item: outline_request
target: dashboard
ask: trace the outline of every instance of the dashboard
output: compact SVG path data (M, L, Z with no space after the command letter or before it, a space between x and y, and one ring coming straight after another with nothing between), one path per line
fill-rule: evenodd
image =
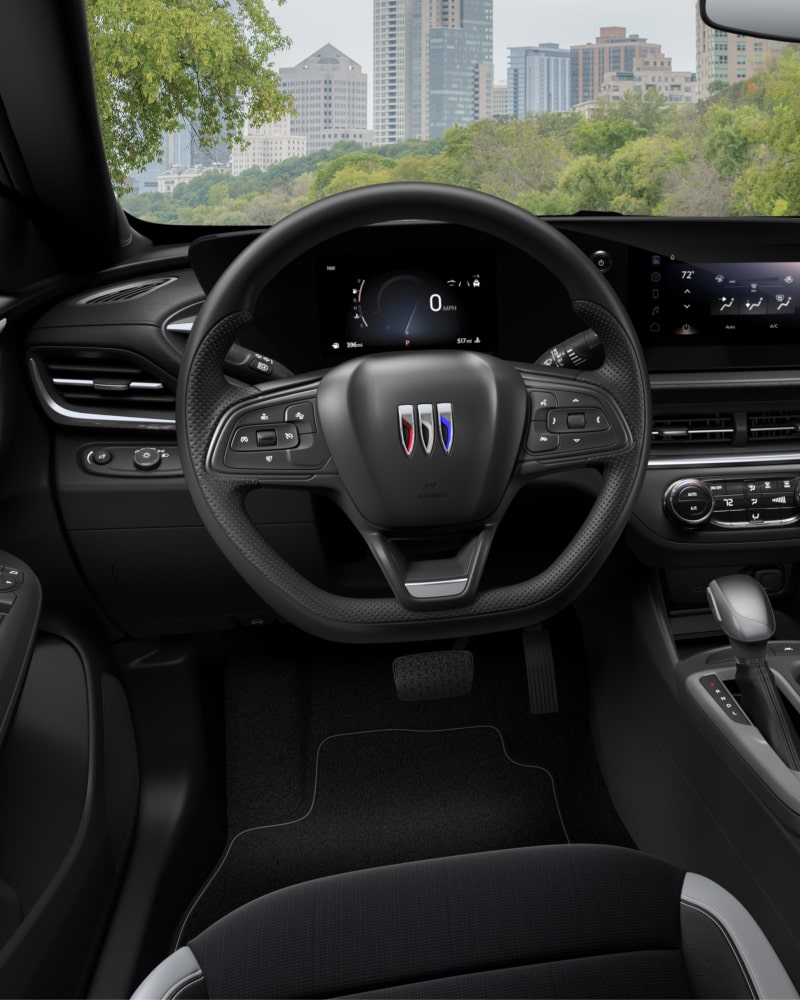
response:
M763 566L784 587L800 549L800 241L792 220L671 220L579 217L552 221L601 269L628 309L650 371L654 419L650 465L626 538L636 557L663 571L677 614L703 607L702 580L721 567ZM44 311L27 335L26 354L31 383L47 423L54 425L56 480L61 516L80 562L110 616L128 630L167 631L265 612L204 539L183 486L174 435L174 397L182 352L201 303L229 262L259 234L241 232L203 237L189 248L167 249ZM563 287L543 263L533 261L515 247L463 226L408 222L373 226L329 241L286 266L259 296L251 324L225 362L228 375L252 383L325 370L345 359L389 351L480 351L528 364L582 330ZM342 515L303 494L264 489L253 500L255 522L276 547L320 584L343 593L376 593L383 584ZM546 558L541 523L556 532L561 518L585 518L597 482L589 469L537 506L513 519L506 562L513 562L520 540ZM185 618L168 622L159 617L165 594L186 593ZM195 581L210 563L216 567L199 600ZM145 567L141 553L154 553Z

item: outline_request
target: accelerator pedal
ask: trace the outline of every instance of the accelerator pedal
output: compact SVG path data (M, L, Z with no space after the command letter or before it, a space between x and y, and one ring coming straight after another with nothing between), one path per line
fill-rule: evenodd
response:
M523 631L522 636L527 675L530 709L532 716L557 713L559 709L554 659L550 638L546 630L539 628L531 628Z
M474 664L473 654L467 650L447 650L434 652L413 654L399 657L393 661L393 675L398 696L401 701L433 701L464 696L470 693L473 684Z

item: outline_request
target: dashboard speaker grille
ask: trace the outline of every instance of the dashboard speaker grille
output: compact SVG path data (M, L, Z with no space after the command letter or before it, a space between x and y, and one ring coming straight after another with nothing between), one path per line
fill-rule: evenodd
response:
M93 305L125 301L139 298L177 279L172 277L150 279L118 285L93 294L80 300L80 305Z
M733 442L735 435L735 421L732 413L715 413L711 414L673 415L656 416L653 421L652 442L654 446L678 446L714 444Z

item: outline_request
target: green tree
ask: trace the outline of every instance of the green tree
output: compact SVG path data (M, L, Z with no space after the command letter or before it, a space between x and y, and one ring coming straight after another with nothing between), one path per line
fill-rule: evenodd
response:
M224 138L229 143L240 141L247 121L257 126L282 116L291 108L291 99L279 91L277 74L270 62L271 55L289 44L262 0L239 0L237 15L221 0L86 0L91 55L94 67L97 103L112 183L121 193L127 174L158 158L163 134L188 124L202 147L211 148Z

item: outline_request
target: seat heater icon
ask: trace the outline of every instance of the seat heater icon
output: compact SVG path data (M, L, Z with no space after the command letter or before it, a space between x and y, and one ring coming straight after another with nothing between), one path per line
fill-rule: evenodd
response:
M449 455L452 451L454 436L453 407L451 403L439 403L435 405L424 403L415 406L408 404L399 406L398 411L400 438L401 444L407 456L411 457L416 447L418 437L425 454L432 455L438 431L439 442L445 454Z

